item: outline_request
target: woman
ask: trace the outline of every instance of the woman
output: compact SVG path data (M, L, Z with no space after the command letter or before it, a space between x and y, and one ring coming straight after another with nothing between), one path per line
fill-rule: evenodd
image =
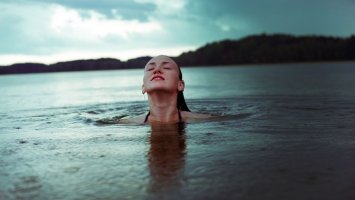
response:
M148 165L150 174L150 179L148 189L150 193L160 194L166 193L168 190L170 195L172 191L178 191L181 187L185 177L184 174L185 165L186 143L185 128L184 124L178 123L151 123L151 129L149 137L149 150L147 156Z
M128 122L139 123L151 123L155 122L170 123L193 121L208 118L210 115L192 113L187 106L183 94L185 86L180 68L175 62L175 61L168 57L163 55L159 55L149 60L145 67L143 80L142 91L143 94L147 93L150 108L149 113L128 119L124 120Z

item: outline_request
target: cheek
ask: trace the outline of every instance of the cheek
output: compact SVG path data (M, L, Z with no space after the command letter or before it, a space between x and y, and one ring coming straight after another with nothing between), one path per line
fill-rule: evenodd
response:
M148 78L146 74L145 74L143 78L143 84L147 84L148 82Z
M178 85L180 80L178 76L179 75L175 73L171 76L173 77L171 78L174 83L174 84Z
M179 76L177 72L175 71L169 71L169 73L167 73L167 75L169 78L169 80L176 82L180 81L179 80Z

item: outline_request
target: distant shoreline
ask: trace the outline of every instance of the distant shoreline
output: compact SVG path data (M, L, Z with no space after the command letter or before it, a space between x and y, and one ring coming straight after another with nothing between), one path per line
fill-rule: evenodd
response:
M262 63L254 64L256 63L244 64L238 64L220 65L216 65L186 66L181 66L184 68L199 68L220 67L258 67L263 66L267 67L268 65L272 66L279 65L285 65L285 67L287 67L293 65L299 65L306 64L310 65L315 64L332 64L337 63L341 64L348 63L354 63L354 68L355 66L355 60L345 60L343 61L325 61L305 62L294 62L274 63ZM87 70L76 70L56 71L52 71L50 72L46 71L42 71L23 73L0 73L0 76L11 75L32 74L58 73L73 72L83 72L104 71L108 71L113 70L111 71L121 70L138 69L142 69L145 67L132 67L134 68L129 68L111 69L107 69ZM1 67L0 70L1 72Z
M334 62L348 62L355 61L355 35L346 38L323 36L295 36L283 34L273 34L271 35L263 34L245 37L239 40L226 40L210 43L193 51L185 52L176 57L172 57L180 66L189 67L223 66L236 65L257 65L278 64ZM130 69L143 68L151 57L145 56L123 61L112 58L105 58L60 62L48 65L39 63L21 63L5 66L0 66L0 75L7 74L38 73L58 72L79 71L107 70Z

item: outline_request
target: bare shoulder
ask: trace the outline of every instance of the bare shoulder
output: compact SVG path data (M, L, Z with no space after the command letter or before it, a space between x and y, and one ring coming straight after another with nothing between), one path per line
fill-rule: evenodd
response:
M145 118L146 114L142 114L137 116L131 117L123 118L119 120L119 123L128 123L128 124L132 123L136 124L140 124L144 123Z
M211 115L207 114L196 113L184 111L182 113L183 118L185 118L187 120L202 119L207 119L212 117Z

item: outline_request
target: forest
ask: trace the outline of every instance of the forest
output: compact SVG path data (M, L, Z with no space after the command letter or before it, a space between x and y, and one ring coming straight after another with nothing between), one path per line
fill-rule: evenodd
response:
M182 67L198 66L235 65L278 63L313 62L348 61L355 60L355 35L348 37L336 37L312 35L296 36L285 34L260 34L258 35L253 35L236 40L228 39L207 44L193 51L185 52L178 56L172 58ZM134 68L143 68L146 63L151 57L145 56L122 61L114 58L106 58L60 62L48 65L37 63L20 63L7 66L0 66L0 74L31 73L74 71L99 70L131 69Z

